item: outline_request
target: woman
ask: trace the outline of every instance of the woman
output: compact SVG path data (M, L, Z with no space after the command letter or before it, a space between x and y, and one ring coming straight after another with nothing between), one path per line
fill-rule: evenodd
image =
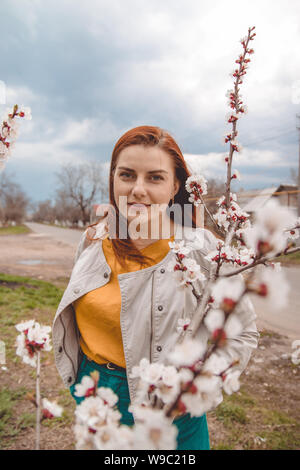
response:
M188 202L189 194L185 188L185 182L190 174L178 145L167 132L157 127L140 126L125 133L116 143L112 155L109 180L110 204L101 219L83 234L75 258L75 263L68 286L62 298L53 323L53 340L57 369L78 404L82 400L74 394L76 384L93 370L100 371L99 386L110 387L119 397L118 407L122 415L121 424L134 425L134 416L128 410L129 403L134 401L138 380L130 376L131 370L144 356L151 362L167 362L168 353L178 338L178 320L185 316L192 317L197 302L189 288L184 291L179 288L176 280L167 270L168 263L175 259L168 242L182 240L189 241L192 250L189 256L197 261L204 271L210 269L205 255L215 247L216 239L208 230L198 227L195 207ZM227 357L240 360L237 369L244 370L259 336L254 321L256 316L251 303L246 299L239 305L239 315L244 327L243 331L236 339L229 341L223 352ZM174 422L178 429L177 449L186 450L209 449L209 439L206 416L191 417L189 413L175 417ZM203 324L197 334L199 341L206 342L209 334ZM172 214L169 207L174 204L179 210ZM191 209L187 215L183 210L185 205ZM201 292L200 282L196 287Z

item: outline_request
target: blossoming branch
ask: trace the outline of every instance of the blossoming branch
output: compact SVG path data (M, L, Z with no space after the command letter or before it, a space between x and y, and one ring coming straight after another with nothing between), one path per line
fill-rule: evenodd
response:
M18 117L27 120L32 120L31 112L31 108L22 106L20 107L16 104L11 111L8 107L2 119L2 124L0 128L0 172L5 166L6 162L10 156L16 140L19 134L19 124L16 118Z

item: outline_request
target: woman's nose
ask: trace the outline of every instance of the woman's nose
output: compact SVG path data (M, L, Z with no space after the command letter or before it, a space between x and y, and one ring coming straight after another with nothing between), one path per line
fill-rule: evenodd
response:
M142 180L137 180L134 185L133 190L132 188L132 193L139 196L143 196L146 195L146 190L144 184Z

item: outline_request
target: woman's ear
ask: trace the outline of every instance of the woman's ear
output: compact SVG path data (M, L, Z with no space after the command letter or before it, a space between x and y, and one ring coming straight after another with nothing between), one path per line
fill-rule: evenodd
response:
M175 196L178 192L180 188L180 183L178 179L176 177L174 184L174 196L172 197L176 197Z

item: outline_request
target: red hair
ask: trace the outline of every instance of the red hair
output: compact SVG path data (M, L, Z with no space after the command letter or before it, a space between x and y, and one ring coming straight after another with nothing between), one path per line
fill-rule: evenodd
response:
M128 131L122 136L118 140L113 150L111 159L109 179L109 196L110 204L115 208L116 218L116 238L112 238L112 246L116 257L118 261L125 269L127 268L125 259L138 261L143 265L147 265L147 261L153 261L151 257L145 256L135 247L127 233L127 239L119 239L119 211L114 196L114 186L113 188L114 174L120 153L127 147L134 145L142 145L147 147L151 147L157 146L168 154L171 158L173 163L176 176L181 184L177 193L174 197L174 204L179 204L182 209L182 220L178 222L182 225L187 221L183 220L184 212L184 205L192 205L192 210L191 212L192 220L188 221L193 228L197 227L196 222L196 207L188 200L190 195L185 188L185 181L191 174L188 169L182 153L179 147L172 136L167 131L155 126L139 126ZM174 221L174 214L170 211L170 218ZM89 227L97 225L102 218ZM95 239L88 237L90 241Z

